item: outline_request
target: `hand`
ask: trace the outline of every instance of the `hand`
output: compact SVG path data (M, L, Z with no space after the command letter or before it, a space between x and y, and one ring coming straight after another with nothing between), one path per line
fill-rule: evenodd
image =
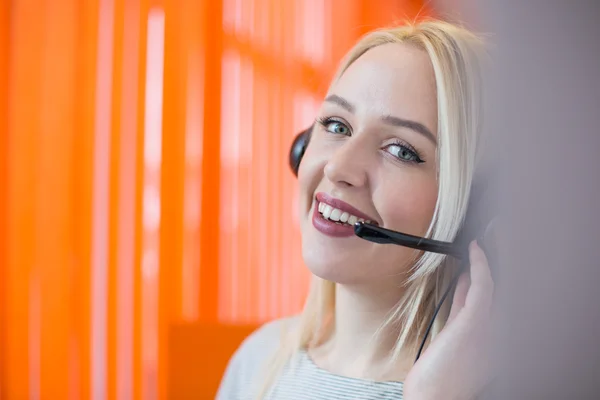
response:
M469 248L470 274L466 271L458 280L449 317L445 326L428 347L408 374L404 384L404 399L409 400L432 400L436 399L465 400L474 399L491 378L491 369L487 353L489 346L490 314L493 296L494 286L486 256L476 242L472 242Z

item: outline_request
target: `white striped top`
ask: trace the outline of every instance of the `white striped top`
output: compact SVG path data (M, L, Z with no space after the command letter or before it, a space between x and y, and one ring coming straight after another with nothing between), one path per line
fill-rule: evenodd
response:
M341 376L327 371L317 366L311 359L305 351L301 351L294 363L293 371L288 364L275 382L267 400L335 400L339 399L350 400L401 400L403 396L403 384L399 382L378 382ZM265 363L279 346L281 333L284 320L279 320L267 324L256 331L245 340L231 359L221 383L216 400L255 400L257 387L262 383L263 376L261 374L265 369Z

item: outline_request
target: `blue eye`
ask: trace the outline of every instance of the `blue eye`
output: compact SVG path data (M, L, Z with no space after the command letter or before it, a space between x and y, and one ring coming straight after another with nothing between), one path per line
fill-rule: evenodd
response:
M347 136L350 135L350 130L347 125L339 121L328 118L324 119L319 119L318 121L329 133L345 135Z
M419 156L416 151L400 143L395 143L386 147L386 150L392 155L401 161L407 162L422 163L424 162Z

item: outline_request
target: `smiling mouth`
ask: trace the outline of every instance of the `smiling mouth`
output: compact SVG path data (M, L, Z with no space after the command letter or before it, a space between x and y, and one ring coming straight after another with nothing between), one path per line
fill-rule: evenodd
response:
M335 223L339 225L346 226L353 226L358 222L363 222L367 223L378 224L376 222L362 218L361 218L322 202L318 202L317 207L318 207L318 211L324 219Z

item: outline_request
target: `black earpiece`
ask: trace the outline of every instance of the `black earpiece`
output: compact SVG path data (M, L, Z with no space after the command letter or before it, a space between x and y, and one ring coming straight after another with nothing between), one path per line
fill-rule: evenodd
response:
M299 133L295 138L292 144L289 155L289 164L291 169L295 176L297 176L299 167L304 154L309 143L312 131L312 126Z

